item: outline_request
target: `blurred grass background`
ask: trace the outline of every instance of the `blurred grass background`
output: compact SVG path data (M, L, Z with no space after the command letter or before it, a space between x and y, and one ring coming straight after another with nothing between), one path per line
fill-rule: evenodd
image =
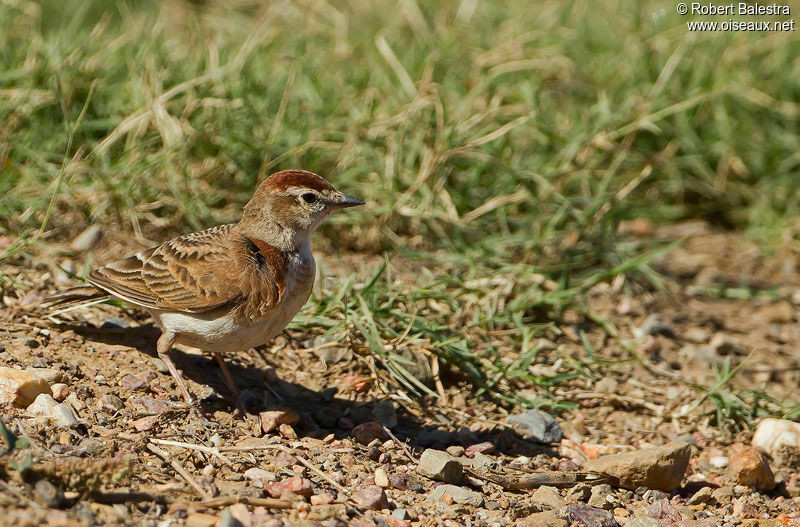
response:
M67 240L91 223L104 223L152 240L233 220L261 177L291 166L316 171L369 205L335 217L324 233L337 246L370 253L396 249L434 253L448 276L447 287L415 296L448 301L455 313L467 304L481 308L457 321L477 327L518 327L518 342L529 342L532 310L567 306L582 290L622 272L651 274L641 253L646 247L616 240L618 222L638 217L661 223L699 217L757 239L764 249L798 252L800 191L800 43L797 33L689 33L673 2L444 0L440 2L287 0L283 1L134 1L118 2L1 0L0 11L0 232L19 239L2 257L24 253L26 242ZM421 324L375 299L336 309L379 313L374 331L401 335L406 324ZM449 362L470 361L471 342L443 348ZM457 320L432 316L438 331ZM323 302L312 307L320 313L331 307ZM497 370L500 378L510 371L507 363Z

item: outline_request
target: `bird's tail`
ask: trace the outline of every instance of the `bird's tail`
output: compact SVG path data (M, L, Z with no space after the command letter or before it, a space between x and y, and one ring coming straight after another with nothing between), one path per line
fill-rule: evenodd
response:
M71 310L89 306L103 302L111 298L108 293L91 285L85 285L68 289L50 296L41 301L39 305L48 309L54 309L58 308L58 310L49 314L51 316L57 315Z

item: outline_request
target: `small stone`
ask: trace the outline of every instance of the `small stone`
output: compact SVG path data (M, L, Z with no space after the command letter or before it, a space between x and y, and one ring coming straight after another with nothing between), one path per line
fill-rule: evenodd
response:
M614 508L615 502L613 495L613 490L611 486L607 484L600 484L592 487L590 497L587 504L590 506L607 510Z
M216 527L245 527L240 521L233 517L230 509L226 509L221 512L218 522L216 523Z
M662 523L658 519L652 518L646 516L644 517L638 517L630 519L625 525L625 527L662 527Z
M375 484L383 488L390 488L390 483L388 477L386 473L382 468L378 468L375 472L374 478Z
M489 442L484 442L480 443L471 445L465 449L465 455L469 457L474 456L479 453L484 454L488 454L493 452L495 448L493 443Z
M578 502L586 502L589 498L591 494L592 486L587 483L581 482L578 483L568 491L567 498Z
M708 503L713 500L713 488L706 486L701 488L687 501L687 505L699 505Z
M65 428L77 424L77 419L68 403L59 403L53 399L50 395L42 393L36 399L36 400L27 407L26 412L32 416L43 416L49 420L54 426Z
M146 431L152 429L156 425L160 418L159 416L147 416L130 422L136 431Z
M266 433L270 433L283 424L293 425L299 421L299 415L295 412L289 409L276 409L278 410L265 411L260 413L259 416L263 432Z
M319 494L312 495L310 498L311 505L326 505L335 502L335 496L332 492L324 491Z
M634 491L637 487L647 487L651 489L670 490L678 487L688 466L690 454L690 447L687 443L680 441L674 441L662 446L649 448L618 454L611 454L587 461L584 465L584 470L605 474L615 478L620 486Z
M710 336L710 332L702 328L696 327L691 327L686 330L682 335L684 339L690 342L697 344L704 344L709 341Z
M682 517L679 511L670 503L669 499L665 497L659 500L654 501L649 508L647 513L649 517L665 521L665 523L676 523L681 521Z
M654 336L657 335L663 335L671 338L675 336L674 332L668 323L666 323L661 315L656 313L649 315L642 325L633 330L634 335L638 338L642 338L648 335Z
M596 508L583 504L578 504L568 505L566 509L566 519L572 524L582 525L585 527L618 527L618 524L612 512Z
M776 303L770 304L759 309L753 313L753 317L763 325L788 323L793 321L794 316L794 307L787 301L783 300Z
M347 417L342 417L337 420L337 428L344 430L353 430L354 426L355 426L353 420Z
M185 521L185 527L215 527L217 522L217 517L213 515L209 514L201 513L195 513L188 516Z
M506 423L526 440L541 443L556 443L560 441L563 435L561 427L551 415L537 410L527 410L522 413L513 415L506 418Z
M387 440L388 436L380 423L372 421L363 423L353 428L352 433L357 442L363 445L367 445L377 439L381 441Z
M732 487L728 486L724 486L713 490L712 495L713 500L720 505L724 506L730 504L734 496L734 492Z
M388 500L384 491L382 488L376 485L370 485L355 492L352 496L352 498L358 505L371 510L380 510L389 508Z
M544 512L534 513L521 520L518 520L517 527L569 527L569 522L566 520L559 517L555 511L546 511Z
M311 482L307 479L300 476L293 476L283 480L265 485L265 489L269 495L275 498L279 498L287 492L295 494L308 498L313 494L313 488Z
M286 423L283 423L278 426L279 433L284 439L295 440L298 438L297 434L292 426Z
M278 479L274 473L258 467L253 467L246 470L243 474L244 478L253 481L258 481L273 482Z
M614 379L610 377L604 377L596 383L594 387L595 391L600 393L613 394L617 391L619 382Z
M407 509L403 508L398 508L392 511L392 517L399 520L405 520L409 519L410 516Z
M62 383L56 383L51 386L53 397L56 401L63 401L69 394L69 388L66 384Z
M40 479L35 485L35 490L37 495L45 506L49 508L60 508L64 502L64 494L62 490L54 485L46 479Z
M709 459L709 465L717 469L721 469L727 467L729 464L729 458L726 456L715 456L710 458Z
M120 385L124 388L135 391L136 390L140 390L147 387L147 383L139 377L134 375L128 374L123 377L120 381Z
M770 490L774 488L776 483L772 472L765 456L761 453L751 448L743 448L734 451L730 458L729 472L733 478L737 483L751 487L757 490Z
M420 457L417 472L429 478L450 483L460 483L464 477L462 464L459 461L447 453L443 451L432 449L426 449Z
M533 494L531 499L532 503L537 504L552 509L558 508L563 506L566 504L560 495L559 491L555 487L545 486L540 486Z
M712 338L709 344L713 351L720 355L729 355L741 353L741 345L739 339L727 335L723 333L716 333Z
M31 372L19 370L8 367L0 367L0 406L5 406L12 403L16 406L21 407L28 407L41 394L52 395L52 391L45 380Z
M380 423L384 426L390 429L394 428L397 424L397 418L395 406L391 401L383 401L374 407L371 412L372 416Z
M434 502L438 501L446 495L451 499L453 503L464 505L468 505L476 507L482 507L484 502L483 496L479 493L466 488L453 485L445 484L437 487L429 494L428 499Z
M32 367L25 370L45 380L49 385L58 382L62 382L64 378L63 372L57 369L44 367Z
M157 358L156 358L152 360L154 366L158 372L163 373L169 373L169 370L165 363L161 360Z
M120 410L124 407L124 402L118 397L112 394L108 394L101 397L100 401L100 405L101 409L105 410L112 413L116 412Z
M457 445L447 446L446 452L451 455L455 457L460 457L464 455L465 453L465 449L463 446Z
M775 457L779 449L784 446L800 450L800 423L784 419L767 418L760 421L757 426L752 440L751 445L756 449L771 455Z
M69 247L74 251L79 252L85 252L92 248L102 237L102 230L100 225L94 224L89 226L73 239Z

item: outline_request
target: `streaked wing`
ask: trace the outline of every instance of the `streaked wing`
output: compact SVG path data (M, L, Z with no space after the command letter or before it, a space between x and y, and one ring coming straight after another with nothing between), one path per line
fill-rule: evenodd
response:
M222 306L242 296L242 292L237 279L235 256L230 239L234 225L231 224L177 237L157 247L140 252L130 257L91 271L87 277L91 283L133 304L147 308L191 312L206 312Z

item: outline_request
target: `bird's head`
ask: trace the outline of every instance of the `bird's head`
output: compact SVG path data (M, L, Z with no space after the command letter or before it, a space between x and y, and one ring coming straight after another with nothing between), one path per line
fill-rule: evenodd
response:
M345 195L334 188L327 180L311 172L300 170L283 170L272 175L260 184L253 197L245 206L242 222L248 230L261 231L266 235L277 230L279 235L283 230L283 236L290 235L299 239L309 237L329 214L341 209L364 204L360 199Z

